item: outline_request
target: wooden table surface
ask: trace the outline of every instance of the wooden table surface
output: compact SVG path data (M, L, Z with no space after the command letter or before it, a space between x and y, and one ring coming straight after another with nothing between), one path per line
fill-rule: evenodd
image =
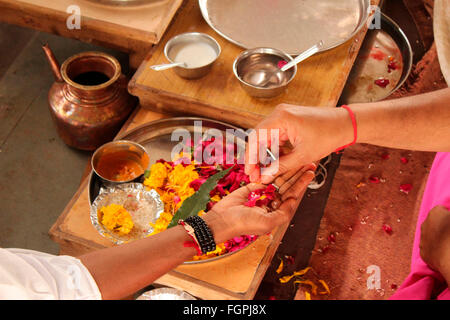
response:
M130 54L130 65L134 70L138 67L153 45L159 42L162 36L183 0L163 0L148 4L135 7L126 7L106 6L83 0L59 0L55 1L41 0L0 0L0 21L80 40L86 42L91 42L118 50ZM80 9L81 19L80 29L69 29L66 23L73 11L66 12L70 6L76 6Z
M154 47L150 55L146 58L129 83L129 91L140 99L141 106L155 111L170 112L177 114L191 114L221 120L245 128L254 126L265 116L270 113L277 104L284 103L299 105L335 107L343 89L347 78L355 60L368 27L363 27L360 33L342 45L330 50L318 54L299 64L297 75L289 85L285 93L272 99L260 99L249 96L241 87L239 82L234 76L232 67L235 59L244 49L243 49L219 36L203 19L197 1L185 2L158 46ZM201 79L193 80L188 80L178 77L173 70L159 71L152 71L149 66L168 62L164 54L164 46L168 40L177 35L185 32L202 32L210 35L216 39L222 48L221 54L213 66L211 72Z
M197 1L186 1L164 38L148 55L129 84L129 90L140 98L140 107L133 113L118 136L123 136L129 130L152 121L164 118L174 113L184 115L193 114L222 120L244 127L251 127L271 111L276 104L283 102L307 105L332 107L336 105L364 37L366 30L362 30L355 38L336 48L315 56L300 66L301 70L291 85L288 92L275 99L267 100L257 100L246 95L230 74L229 63L242 49L221 39L211 30L205 26L198 9ZM259 238L249 249L207 264L183 265L160 278L155 282L181 289L203 299L252 299L264 274L288 225L277 228L270 236ZM167 39L174 35L188 30L205 32L213 35L221 44L224 58L229 60L218 61L211 73L203 79L192 81L184 80L168 72L151 73L147 70L149 65L164 62L161 51ZM60 244L61 254L79 255L85 252L112 246L110 241L100 236L91 223L89 216L90 207L88 199L88 181L86 178L79 189L51 229L49 234L53 240Z

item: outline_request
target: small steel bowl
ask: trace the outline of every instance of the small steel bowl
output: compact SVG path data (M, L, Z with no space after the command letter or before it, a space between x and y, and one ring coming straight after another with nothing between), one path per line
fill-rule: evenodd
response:
M297 71L297 65L283 72L279 67L279 62L284 61L289 62L294 59L288 54L276 49L270 48L261 48L248 49L241 53L234 62L233 67L233 71L236 77L239 81L242 87L249 95L260 98L271 98L279 95L284 92L289 83L294 79Z
M189 33L183 33L176 36L169 40L165 45L164 52L166 59L172 63L176 62L173 55L173 49L178 45L185 43L202 42L208 44L213 48L216 53L216 58L211 62L205 65L198 67L192 67L194 68L179 66L172 68L180 77L188 79L197 79L202 77L206 75L211 70L212 66L217 59L221 53L221 48L218 42L212 37L206 34L202 33L194 32Z
M94 153L91 160L91 165L94 172L100 179L103 185L108 187L112 187L118 184L133 182L141 179L145 170L149 167L150 160L149 156L144 147L137 143L125 140L120 140L107 143L98 148ZM127 180L122 181L112 180L111 177L107 177L99 171L99 163L102 157L113 154L116 153L121 153L117 160L130 160L136 162L142 167L143 173L140 175Z

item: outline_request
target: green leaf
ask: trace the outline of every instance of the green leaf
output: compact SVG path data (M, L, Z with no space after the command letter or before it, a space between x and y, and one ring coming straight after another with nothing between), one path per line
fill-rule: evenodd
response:
M150 170L145 170L144 173L144 178L148 178L150 175Z
M201 185L198 191L184 201L180 208L176 212L168 226L168 229L177 225L180 219L185 219L190 216L195 216L201 211L206 209L207 204L210 200L210 193L216 186L219 180L220 180L234 167L231 167L226 170L221 171L210 177Z

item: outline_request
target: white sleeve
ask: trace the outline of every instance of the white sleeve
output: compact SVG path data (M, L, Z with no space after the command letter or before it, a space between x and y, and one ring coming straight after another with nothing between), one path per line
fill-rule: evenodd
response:
M0 248L0 299L31 299L35 300L40 299L101 299L101 294L95 281L87 269L79 259L69 256L57 256L31 250L19 249L4 249Z

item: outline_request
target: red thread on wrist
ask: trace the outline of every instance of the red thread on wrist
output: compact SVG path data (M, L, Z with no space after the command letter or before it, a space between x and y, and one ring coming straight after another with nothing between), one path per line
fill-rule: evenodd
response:
M179 219L178 224L182 225L185 230L188 234L192 241L185 241L183 244L184 247L193 247L196 249L198 257L199 256L201 256L203 254L200 248L199 244L197 240L194 236L190 234L189 230L187 229L185 224L184 221L180 220Z
M357 127L356 118L351 108L346 105L342 105L341 107L346 109L348 112L350 116L352 123L353 128L354 138L352 142L337 149L333 152L338 152L346 148L355 144L357 140Z

